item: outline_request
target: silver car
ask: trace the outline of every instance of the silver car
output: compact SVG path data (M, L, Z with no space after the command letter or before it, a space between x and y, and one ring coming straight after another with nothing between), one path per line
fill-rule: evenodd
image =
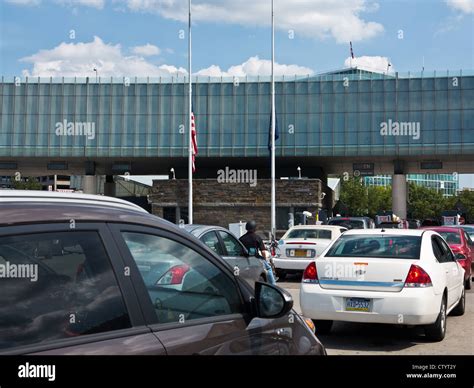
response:
M195 225L185 225L184 229L196 237L208 247L224 259L234 270L234 274L240 276L245 280L253 287L256 281L267 281L266 271L262 259L250 256L244 245L240 242L236 236L227 229L217 226Z

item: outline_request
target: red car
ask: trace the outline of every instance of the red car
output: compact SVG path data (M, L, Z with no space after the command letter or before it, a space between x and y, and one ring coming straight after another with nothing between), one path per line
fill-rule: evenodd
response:
M471 283L472 271L471 267L474 260L474 243L466 231L460 227L442 226L437 227L424 227L421 229L425 229L435 231L441 235L448 244L459 262L465 271L465 288L469 290L471 287Z

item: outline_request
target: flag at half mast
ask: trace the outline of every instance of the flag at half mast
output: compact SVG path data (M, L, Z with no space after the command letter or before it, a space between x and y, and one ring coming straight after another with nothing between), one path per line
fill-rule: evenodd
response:
M191 129L192 149L192 169L193 173L196 171L195 162L196 155L198 154L197 135L195 120L195 117L193 109L191 111Z

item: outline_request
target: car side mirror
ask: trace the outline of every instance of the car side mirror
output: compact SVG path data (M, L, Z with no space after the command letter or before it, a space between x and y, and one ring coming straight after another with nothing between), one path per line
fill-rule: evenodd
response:
M293 306L293 298L287 291L277 286L262 282L255 282L255 299L257 307L257 316L260 318L278 318L284 316L290 312Z

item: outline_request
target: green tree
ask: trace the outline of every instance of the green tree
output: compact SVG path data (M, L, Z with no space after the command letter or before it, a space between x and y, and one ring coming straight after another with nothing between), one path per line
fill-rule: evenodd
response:
M11 179L13 188L17 190L42 190L42 185L38 182L36 178L30 177L28 177L23 180L17 181L14 176Z
M468 219L466 221L470 223L474 223L474 191L464 190L461 191L455 196L450 197L446 199L446 210L456 210L460 203L462 208L466 211Z
M439 192L437 190L414 184L415 183L409 183L408 210L409 218L423 219L432 218L439 218L443 210L448 210L448 200Z
M380 212L385 210L390 211L392 208L392 190L390 186L385 187L383 186L367 186L368 198L368 215L373 218Z
M341 185L340 200L348 209L349 215L354 216L363 216L367 214L368 207L368 203L367 188L363 184L361 179L353 177L347 180L341 179Z

